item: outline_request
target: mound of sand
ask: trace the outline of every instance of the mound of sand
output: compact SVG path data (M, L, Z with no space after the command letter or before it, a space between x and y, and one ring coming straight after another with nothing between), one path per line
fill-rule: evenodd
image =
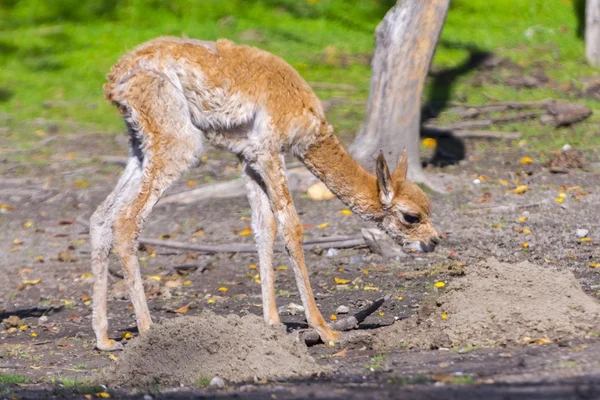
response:
M507 264L491 259L466 269L466 276L452 281L441 296L424 301L417 316L396 323L377 336L375 340L375 347L390 348L401 346L426 349L455 346L494 346L524 343L524 338L539 339L558 339L582 337L600 328L600 303L583 292L578 282L570 271L559 271L525 262L518 264ZM444 312L448 318L441 318Z
M200 379L209 379L218 376L229 382L238 382L251 380L255 377L271 379L304 376L320 372L324 370L309 356L305 345L294 340L291 335L286 334L284 327L268 327L259 316L249 315L241 317L234 315L225 317L206 311L199 316L175 318L153 326L147 334L142 337L134 339L126 348L115 364L103 372L101 379L106 383L119 386L194 384Z

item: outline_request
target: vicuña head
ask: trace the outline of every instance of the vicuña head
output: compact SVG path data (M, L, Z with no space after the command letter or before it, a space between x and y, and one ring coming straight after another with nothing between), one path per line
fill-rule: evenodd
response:
M406 178L408 165L406 151L402 151L397 167L392 175L381 151L376 162L377 187L382 208L382 213L375 220L380 228L388 234L395 242L404 247L405 251L432 252L439 242L439 237L429 218L430 214L430 201L420 187Z

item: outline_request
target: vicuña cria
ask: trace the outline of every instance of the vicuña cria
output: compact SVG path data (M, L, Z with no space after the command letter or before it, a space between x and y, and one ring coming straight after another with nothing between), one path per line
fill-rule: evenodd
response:
M131 148L128 163L116 186L91 217L92 270L95 278L93 293L93 325L99 350L116 350L122 346L107 336L107 272L109 251L113 245L121 261L140 333L144 335L152 323L144 292L137 256L138 236L148 215L167 188L201 158L204 140L237 154L243 166L259 260L264 318L269 325L279 323L274 290L273 249L277 227L290 257L299 291L309 325L316 330L325 342L339 337L326 323L315 303L303 254L303 229L288 189L282 153L288 151L297 157L353 211L364 219L374 221L397 242L411 249L422 252L432 251L438 242L438 236L429 218L430 210L429 200L418 186L406 180L407 159L404 153L392 175L382 155L377 159L376 176L369 173L355 161L341 145L327 122L320 102L309 86L292 67L278 57L253 47L239 46L227 40L209 42L187 39L162 37L143 44L122 58L112 69L104 88L107 100L118 107L129 131Z

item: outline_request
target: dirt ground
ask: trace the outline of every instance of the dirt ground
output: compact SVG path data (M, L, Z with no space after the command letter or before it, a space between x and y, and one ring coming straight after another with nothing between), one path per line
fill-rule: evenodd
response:
M81 398L84 394L100 391L119 398L230 398L440 398L549 398L558 399L600 398L600 334L593 329L582 335L529 333L520 340L484 345L485 337L475 344L442 344L421 348L404 344L382 350L367 339L334 346L316 345L307 352L329 372L302 378L251 379L219 389L206 388L206 381L177 386L145 385L99 388L88 380L101 369L117 364L124 353L109 354L95 350L91 321L91 282L87 228L74 222L79 217L87 219L116 182L121 167L87 159L102 155L125 155L121 139L72 135L59 139L61 152L40 165L22 168L16 160L4 159L0 184L0 272L0 321L13 317L0 328L0 376L17 375L30 379L18 385L0 382L1 396L8 398ZM388 293L394 296L362 325L361 337L372 335L398 320L408 321L430 306L431 297L444 296L472 268L493 256L500 263L516 264L526 260L539 269L540 281L532 284L545 286L543 273L569 270L593 304L600 295L600 269L597 250L600 195L597 188L600 176L597 160L590 154L585 170L555 176L540 164L521 165L521 157L529 155L526 147L508 152L467 142L468 159L445 169L426 168L448 190L448 194L431 193L434 222L444 239L435 253L410 255L401 260L385 260L363 248L342 250L328 257L327 249L305 252L313 287L322 314L328 318L343 304L353 312ZM208 309L219 315L262 315L254 254L224 254L212 255L148 246L139 253L154 322L197 315ZM190 205L158 204L142 235L150 238L202 243L252 243L252 235L240 235L248 225L249 207L245 198L209 200ZM316 202L297 192L293 196L308 238L341 235L356 235L369 224L352 215L340 213L345 207L337 200ZM172 188L171 194L197 185L238 177L237 161L231 156L212 150L205 161ZM109 334L126 343L137 336L133 314L122 280L112 275L109 308ZM303 312L290 313L289 303L301 304L286 254L276 253L278 300L282 320L289 328L305 325ZM204 271L170 272L173 264L196 263L208 266ZM559 315L557 303L547 298L547 316ZM510 191L519 185L527 185L527 192L519 195ZM587 228L589 239L580 240L575 231ZM462 310L445 310L449 321ZM333 278L349 279L350 284L337 285ZM113 271L120 271L115 256L111 255ZM527 296L517 296L516 301L527 304ZM545 315L544 306L537 305L540 314Z

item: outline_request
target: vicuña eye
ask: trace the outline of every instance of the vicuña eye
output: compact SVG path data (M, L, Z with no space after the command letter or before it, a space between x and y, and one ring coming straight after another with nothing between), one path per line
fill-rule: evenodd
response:
M415 214L404 214L404 218L407 223L412 224L418 223L420 220L420 219L419 215Z

